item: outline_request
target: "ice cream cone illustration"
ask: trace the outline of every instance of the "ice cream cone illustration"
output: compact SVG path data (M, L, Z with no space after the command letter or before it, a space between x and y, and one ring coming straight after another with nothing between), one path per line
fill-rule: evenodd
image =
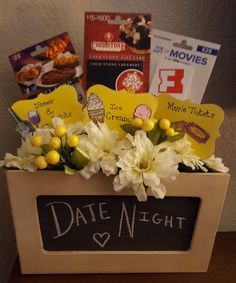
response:
M87 108L90 119L97 125L98 125L98 122L103 123L104 121L105 111L103 103L97 95L93 93L91 93L88 98Z

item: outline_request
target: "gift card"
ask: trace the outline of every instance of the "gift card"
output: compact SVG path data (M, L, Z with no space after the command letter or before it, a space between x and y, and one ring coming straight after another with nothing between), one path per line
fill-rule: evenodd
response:
M85 71L84 82L84 88L87 89L96 84L102 84L114 90L120 90L124 89L133 92L138 93L147 92L149 88L149 71L150 51L151 29L151 18L150 14L116 13L86 12L85 15L85 27L84 50L84 67Z
M111 130L115 130L119 132L121 139L127 134L121 129L120 125L132 122L133 118L137 117L145 120L153 117L157 107L157 99L152 95L148 93L136 94L125 90L117 91L111 89L102 85L93 85L87 92L87 99L86 116L85 121L91 120L96 124L105 122Z
M170 120L175 131L179 132L183 132L191 143L193 148L196 155L203 159L206 159L214 154L215 150L215 140L220 136L218 130L224 119L224 112L219 106L212 104L197 104L193 103L189 100L182 101L174 98L174 97L162 94L157 97L158 107L154 116L157 119L166 118Z
M173 62L177 62L185 66L187 72L191 72L193 74L188 78L192 81L188 83L190 87L185 98L190 100L196 103L200 103L206 88L208 82L220 48L219 44L212 43L188 37L155 29L152 29L151 51L150 70L150 83L153 79L155 85L155 78L160 74L156 74L155 71L161 60L167 60ZM169 84L172 79L165 79L169 75L165 72L164 76L162 75L163 79ZM175 77L178 75L173 73L171 76ZM156 92L152 87L152 91ZM189 70L193 69L193 72Z
M67 84L71 85L75 84L79 84L79 79L82 74L82 68L79 61L79 58L76 54L70 39L67 33L63 33L47 40L43 41L9 56L10 61L14 71L16 80L18 83L24 98L35 97L39 92L48 93L55 89L62 84ZM79 93L83 95L82 88Z

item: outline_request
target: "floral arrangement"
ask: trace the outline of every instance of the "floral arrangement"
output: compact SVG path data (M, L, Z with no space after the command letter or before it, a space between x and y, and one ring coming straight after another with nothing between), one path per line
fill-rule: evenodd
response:
M77 173L87 179L101 170L107 176L114 175L113 185L114 190L118 192L127 188L132 188L139 201L147 201L147 191L148 189L155 198L164 198L166 192L163 181L174 181L181 171L214 172L227 172L228 168L224 166L221 158L217 158L213 156L206 160L202 160L196 155L195 155L191 146L191 142L187 140L184 134L175 132L168 119L161 119L157 121L151 119L143 120L139 118L134 118L131 124L125 124L120 127L127 133L124 139L120 139L117 131L110 130L105 123L97 123L91 122L84 124L80 121L66 126L61 118L54 117L50 126L39 128L22 140L22 145L17 151L17 156L6 153L4 160L0 161L0 167L16 168L33 172L37 170L64 170L66 174L72 175Z

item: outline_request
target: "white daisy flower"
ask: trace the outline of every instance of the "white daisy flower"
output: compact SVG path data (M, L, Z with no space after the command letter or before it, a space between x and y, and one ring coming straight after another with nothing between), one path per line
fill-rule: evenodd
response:
M37 169L34 163L35 157L40 155L42 154L42 150L40 147L36 147L32 146L31 141L31 136L29 136L24 140L22 140L22 144L21 144L20 148L17 149L17 154L16 156L9 153L5 154L4 160L1 161L0 166L4 166L8 168L16 168L33 172Z
M179 173L177 169L179 160L177 154L173 150L169 150L166 146L162 145L154 146L151 141L147 138L146 133L142 131L137 131L134 137L128 134L127 137L130 141L133 147L120 156L117 166L121 169L115 178L113 183L115 191L120 191L125 188L132 188L139 201L146 201L147 199L146 189L150 189L154 197L159 198L164 198L166 192L165 187L161 182L161 180L174 180Z
M227 173L229 170L229 168L225 166L224 165L222 161L222 158L216 157L214 156L216 155L212 155L211 157L205 160L202 161L206 164L206 166L209 168L215 171L223 173Z
M93 122L89 122L84 129L87 134L80 136L80 148L87 152L90 159L90 161L87 166L84 167L80 172L81 175L87 179L99 171L101 168L105 175L109 176L109 175L117 173L117 168L116 164L117 158L117 152L119 152L123 143L118 140L119 136L118 131L110 131L106 124L101 123L97 127Z
M28 135L25 140L22 140L22 144L21 144L20 148L17 149L17 156L21 158L27 157L31 155L36 156L41 155L43 151L41 147L34 147L31 143L31 135Z
M199 169L203 170L205 172L209 171L204 167L204 162L200 160L200 158L193 153L193 148L192 150L191 142L186 139L186 137L183 138L175 142L168 143L169 147L177 153L179 158L179 163L181 163L188 167L190 167L192 170Z
M35 155L30 155L21 157L8 153L6 153L4 158L5 159L0 161L0 167L4 167L4 166L8 168L17 168L22 170L26 170L30 172L32 172L36 171L36 167L34 162L35 158Z

